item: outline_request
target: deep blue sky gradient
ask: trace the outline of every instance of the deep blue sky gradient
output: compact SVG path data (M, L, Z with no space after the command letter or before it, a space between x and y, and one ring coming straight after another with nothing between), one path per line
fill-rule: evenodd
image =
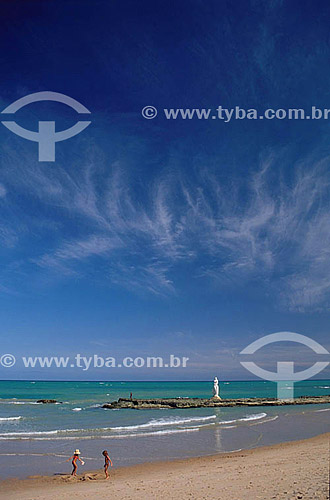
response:
M0 109L26 94L47 90L60 92L78 100L91 111L92 124L80 135L56 146L56 163L38 163L37 146L0 127L0 241L0 328L3 351L19 355L64 355L77 353L119 356L182 354L191 358L190 367L184 371L58 373L52 370L26 373L21 366L1 370L0 378L28 378L197 379L250 377L240 366L238 352L261 335L284 330L308 335L329 348L330 245L329 194L330 127L327 121L239 120L226 123L216 120L165 120L162 108L215 108L219 106L253 108L330 108L330 5L323 1L152 1L20 1L2 2ZM16 119L21 126L37 131L39 120L55 120L59 130L75 124L75 112L58 103L38 103L17 112ZM155 120L143 120L140 110L147 105L156 106L159 112ZM306 357L303 349L299 361L303 367ZM265 363L274 361L266 356Z

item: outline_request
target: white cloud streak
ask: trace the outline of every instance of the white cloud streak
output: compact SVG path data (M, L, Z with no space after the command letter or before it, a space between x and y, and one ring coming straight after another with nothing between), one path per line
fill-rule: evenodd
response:
M69 224L76 226L73 237L64 236L64 232L59 229L55 245L39 255L31 255L29 259L40 268L51 270L67 275L82 271L89 259L98 258L105 260L105 277L112 283L137 291L143 290L155 294L174 293L176 289L175 271L179 265L192 266L191 279L211 279L222 286L231 283L245 284L253 280L266 287L286 308L302 311L326 308L330 292L330 247L329 186L328 157L319 162L312 158L292 167L284 179L277 155L271 156L245 178L223 184L215 174L206 169L188 179L179 174L158 178L139 194L119 164L112 165L107 172L102 163L95 160L94 153L86 160L84 169L73 166L71 173L58 166L50 172L40 163L29 167L17 164L13 176L12 163L16 161L10 153L4 177L8 186L37 199L53 215L55 211L60 218L60 225ZM0 227L0 236L12 230Z

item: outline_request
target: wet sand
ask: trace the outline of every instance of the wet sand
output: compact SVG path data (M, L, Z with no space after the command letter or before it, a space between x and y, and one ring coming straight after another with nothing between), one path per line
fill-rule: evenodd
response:
M119 500L180 499L217 499L226 500L313 499L322 500L329 499L329 450L330 432L310 439L285 443L244 451L205 457L165 462L150 463L111 470L111 479L106 481L102 470L86 472L80 467L77 479L67 475L57 475L50 477L36 477L23 480L10 479L0 483L1 498L12 499L47 500L60 498L64 500L73 498L84 499L96 498L100 499L115 498Z

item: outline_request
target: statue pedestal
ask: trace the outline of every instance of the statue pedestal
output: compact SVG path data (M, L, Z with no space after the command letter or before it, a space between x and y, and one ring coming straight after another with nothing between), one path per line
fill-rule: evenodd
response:
M215 395L211 398L214 400L218 400L217 401L221 400L221 397L217 395Z

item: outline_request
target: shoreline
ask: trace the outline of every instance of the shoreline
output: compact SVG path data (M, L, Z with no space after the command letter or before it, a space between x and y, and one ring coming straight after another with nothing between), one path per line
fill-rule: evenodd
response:
M35 476L25 479L6 479L0 482L1 490L7 499L24 499L29 500L40 498L47 500L56 498L69 499L73 495L77 498L107 498L109 493L119 499L172 498L188 499L195 498L217 499L220 491L222 500L243 499L285 499L314 498L319 500L328 499L329 488L328 477L330 432L304 440L283 442L278 444L220 454L167 461L149 462L110 470L111 481L105 481L102 469L84 472L79 466L77 479L65 474L49 476Z

